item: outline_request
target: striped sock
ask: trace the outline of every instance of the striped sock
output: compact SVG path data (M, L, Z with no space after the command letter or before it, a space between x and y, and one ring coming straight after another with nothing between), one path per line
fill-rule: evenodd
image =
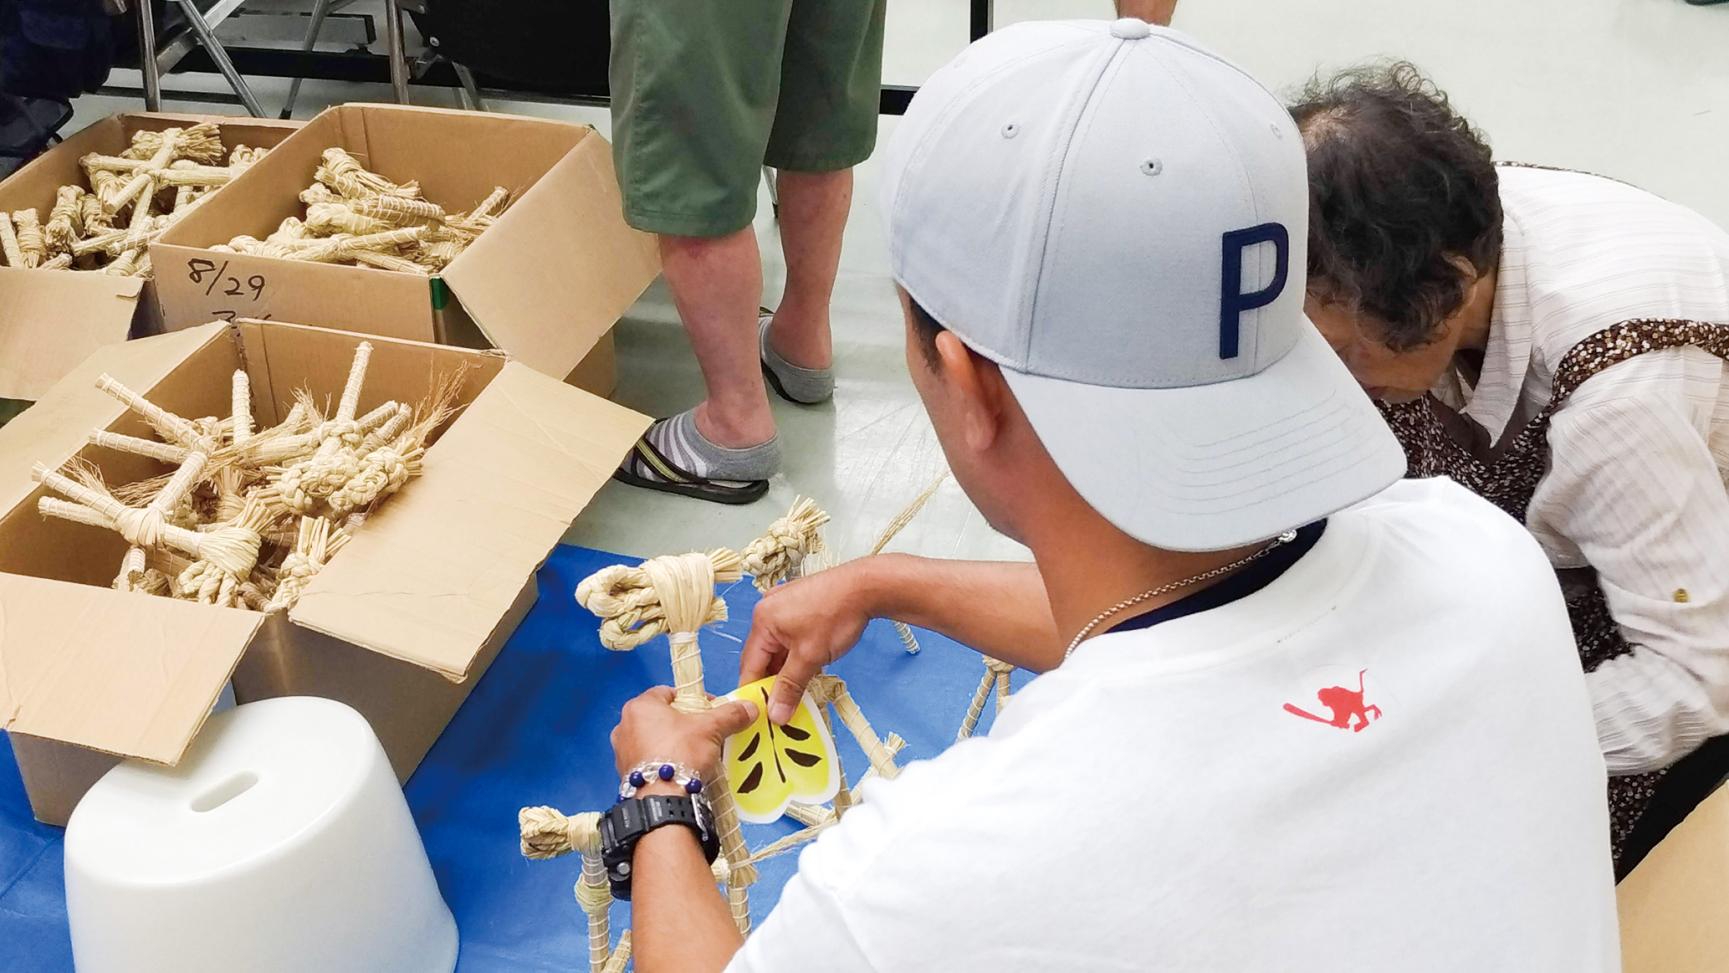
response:
M656 423L646 435L649 443L676 466L704 479L732 481L766 480L779 470L782 461L777 437L751 447L729 448L713 443L700 433L694 419L694 410L689 410ZM635 471L652 479L661 479L647 464L638 463Z

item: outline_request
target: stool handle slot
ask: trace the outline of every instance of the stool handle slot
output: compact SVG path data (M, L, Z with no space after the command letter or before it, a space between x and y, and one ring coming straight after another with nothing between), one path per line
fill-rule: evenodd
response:
M228 778L192 800L189 807L193 812L204 813L212 811L225 805L245 793L258 783L259 777L251 771L244 771Z

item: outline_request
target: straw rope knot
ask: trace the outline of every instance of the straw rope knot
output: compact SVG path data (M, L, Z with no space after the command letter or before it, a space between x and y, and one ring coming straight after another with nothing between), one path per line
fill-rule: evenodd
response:
M742 560L735 551L717 550L712 552L656 557L637 566L615 565L598 571L579 584L574 595L578 603L601 619L600 635L603 646L616 651L628 650L666 632L696 632L702 625L727 619L726 603L713 592L716 582L732 582L742 577Z
M518 817L521 854L529 860L545 860L573 852L598 854L600 850L599 813L589 812L568 816L549 806L521 807Z
M148 548L158 546L161 542L163 529L167 522L162 512L154 507L148 507L143 509L129 508L116 512L113 519L115 528L131 546Z
M819 553L825 549L821 529L830 520L829 515L808 498L798 498L788 514L771 523L763 535L747 546L743 553L743 570L753 577L753 583L761 592L787 580L796 572L807 556Z
M409 461L392 447L382 447L373 451L360 460L356 473L329 497L331 510L340 515L369 506L382 497L394 494L406 483L411 473Z
M268 612L284 611L296 603L313 577L322 569L323 563L299 551L293 551L286 555L277 575L277 587L264 609Z
M208 604L231 606L238 604L240 585L245 582L257 563L263 541L262 531L269 527L270 515L261 503L255 502L247 505L239 519L234 522L213 527L198 534L197 557L176 579L176 589L182 596Z
M351 450L340 449L328 454L315 455L306 461L283 469L277 478L275 485L284 505L296 513L307 514L315 512L324 502L346 486L361 473L360 462Z
M340 528L332 527L328 521L315 517L303 517L296 532L292 548L277 571L275 581L276 587L263 606L265 612L277 612L289 610L298 602L313 579L323 570L330 558L346 544L349 535Z
M359 446L364 439L365 430L359 422L353 419L333 419L328 422L322 431L326 441L333 439L339 440L342 445L352 448Z
M604 882L598 885L585 881L579 881L574 888L576 901L586 914L595 915L609 910L613 900L609 884Z

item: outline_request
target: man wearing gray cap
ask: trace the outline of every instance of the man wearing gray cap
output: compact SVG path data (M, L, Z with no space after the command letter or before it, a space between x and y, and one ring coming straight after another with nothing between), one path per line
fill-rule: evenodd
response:
M1303 314L1307 195L1301 138L1276 98L1242 72L1177 33L1122 20L1018 25L991 35L935 75L916 98L888 153L883 205L908 322L908 366L958 481L993 526L1030 547L1037 565L981 565L888 556L845 564L771 592L758 609L742 663L744 678L779 672L771 719L877 615L921 624L1038 673L989 731L863 789L864 800L810 848L762 928L741 945L705 866L696 828L660 827L633 848L633 922L641 970L826 970L1536 971L1601 973L1619 968L1602 762L1561 598L1543 555L1518 524L1448 480L1401 482L1403 455L1376 413ZM629 706L613 740L621 767L652 760L712 767L723 735L749 717L745 703L685 717L654 690Z

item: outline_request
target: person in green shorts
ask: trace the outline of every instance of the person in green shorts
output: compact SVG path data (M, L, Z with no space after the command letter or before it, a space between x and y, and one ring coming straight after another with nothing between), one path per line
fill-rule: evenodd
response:
M702 370L708 396L692 409L656 423L614 475L631 484L727 503L748 503L763 495L780 464L780 450L763 378L783 397L798 404L821 404L834 393L829 309L853 187L852 167L870 156L876 141L886 0L612 0L611 80L614 152L627 223L658 235L665 275ZM760 309L763 269L752 225L763 165L775 167L787 281L777 309Z

